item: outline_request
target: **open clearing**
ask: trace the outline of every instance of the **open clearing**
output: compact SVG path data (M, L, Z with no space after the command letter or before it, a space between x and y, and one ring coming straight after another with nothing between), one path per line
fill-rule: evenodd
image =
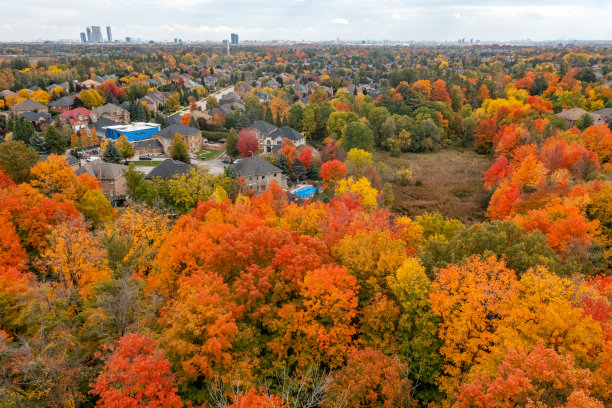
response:
M488 168L491 162L491 157L479 155L470 150L447 149L432 153L404 153L399 157L391 157L388 152L377 152L374 156L379 171L384 181L390 181L398 170L409 169L413 172L413 180L407 187L394 183L395 202L392 208L394 212L412 217L428 212L436 211L447 217L456 218L465 223L473 223L485 220L485 212L490 194L483 189L482 172Z

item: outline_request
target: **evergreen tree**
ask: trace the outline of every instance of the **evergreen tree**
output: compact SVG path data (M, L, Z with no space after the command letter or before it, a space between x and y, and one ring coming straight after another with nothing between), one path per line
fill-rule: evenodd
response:
M269 107L268 106L265 110L265 115L264 119L267 123L274 124L274 119L271 111Z
M48 128L46 133L44 137L45 139L48 151L50 153L61 155L65 153L66 148L66 144L60 133L54 125L48 126Z
M156 112L153 119L155 123L157 123L161 125L161 129L163 129L169 126L169 122L165 115L162 114L158 112Z
M75 92L75 89L74 84L72 79L70 79L69 82L69 93L71 94Z
M37 153L41 154L47 154L47 147L45 139L41 137L38 133L34 133L30 138L29 142L29 146L34 149Z
M189 124L188 124L189 126L197 129L200 130L200 127L198 123L192 115L190 118Z
M296 159L295 159L293 163L292 170L292 174L294 179L297 180L304 180L306 176L307 172L302 162Z
M24 143L28 144L31 138L36 132L36 131L32 123L24 117L20 116L16 121L14 125L13 132L13 140L23 141Z
M239 176L239 174L235 167L232 165L230 165L226 167L225 166L224 171L225 175L230 178L236 180Z
M103 156L103 161L110 163L120 163L122 159L119 151L115 145L113 141L109 140L106 146Z
M283 173L287 173L288 171L288 163L287 159L284 154L281 153L277 159L276 160L276 165Z
M317 166L313 163L311 163L307 170L307 178L311 179L312 180L320 180L320 170L318 166Z
M241 154L240 153L237 149L238 137L236 130L232 128L230 131L228 136L226 140L226 150L228 155L233 158L237 157Z
M300 103L294 103L289 111L288 126L298 131L302 131L303 125L303 120L304 110Z

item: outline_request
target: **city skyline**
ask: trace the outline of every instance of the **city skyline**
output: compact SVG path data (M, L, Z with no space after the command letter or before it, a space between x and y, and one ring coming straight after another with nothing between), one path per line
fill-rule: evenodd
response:
M230 38L230 33L239 33L241 39L258 41L275 39L319 41L339 38L344 40L449 41L461 38L476 38L486 41L507 41L521 39L544 40L570 39L587 40L606 40L612 38L612 4L604 5L594 0L581 2L580 13L576 13L573 3L565 0L534 2L501 0L489 1L485 3L468 0L454 2L449 0L415 1L384 0L379 2L369 0L324 2L320 0L297 0L286 2L263 1L255 5L245 0L234 0L222 6L208 0L185 0L178 6L159 0L127 0L120 2L109 0L103 4L89 3L76 7L66 0L59 0L51 7L39 0L33 0L32 4L22 10L7 8L0 32L0 41L22 41L72 39L78 42L84 23L103 27L112 26L116 39L128 36L145 40L170 41L174 38L181 38L187 41L219 41ZM121 13L111 13L109 5L123 8ZM25 26L33 27L26 34L18 28ZM95 21L89 21L90 16L96 16Z

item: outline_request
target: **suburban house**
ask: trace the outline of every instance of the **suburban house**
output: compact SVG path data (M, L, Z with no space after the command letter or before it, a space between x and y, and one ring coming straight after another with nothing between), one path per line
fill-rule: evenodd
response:
M596 113L590 113L583 109L579 108L573 108L571 109L565 110L555 115L564 119L565 119L569 128L573 127L578 119L585 114L589 114L593 120L593 125L597 125L605 123L604 117Z
M153 134L153 138L157 139L162 144L164 153L168 154L169 152L173 136L177 134L181 135L189 151L194 152L201 150L202 144L202 132L198 129L181 124L173 124Z
M87 162L81 165L74 173L78 175L86 173L98 179L100 188L101 188L104 195L112 204L126 194L126 182L124 172L128 167L128 166L106 162L99 160L92 162Z
M272 181L276 179L276 183L283 188L287 188L287 182L286 177L282 175L281 169L258 157L250 157L239 160L234 166L240 176L244 178L248 188L260 193L267 189Z
M60 98L55 101L51 101L48 105L50 110L56 112L62 112L69 111L75 103L75 96L65 96Z
M53 122L53 118L49 113L45 112L25 112L18 115L18 117L24 117L28 120L32 122L36 129L40 130L42 125L46 125Z
M48 108L45 106L33 100L25 100L18 104L12 108L14 117L22 113L29 112L37 112L35 113L44 112L48 112Z
M93 119L99 118L105 116L113 120L118 121L122 121L128 123L130 122L130 115L128 111L121 108L111 103L104 104L106 105L93 108L92 113Z
M102 127L105 133L107 138L115 140L119 138L120 136L125 135L130 142L139 141L153 138L156 133L160 131L160 125L156 123L135 122L127 125L123 124L116 124Z
M135 155L155 154L159 154L163 153L163 147L158 139L148 139L135 142L134 145Z
M612 108L603 108L593 112L594 114L598 114L601 115L606 123L611 124L612 122Z
M196 166L189 164L176 160L170 159L165 159L161 164L157 166L150 172L145 176L145 180L149 180L158 177L164 179L171 179L176 176L179 176L188 172L192 169L197 169Z
M65 111L58 116L61 123L65 124L69 124L74 130L78 130L86 126L89 122L91 118L91 111L83 107L79 107L74 109Z
M278 128L268 134L264 138L264 153L270 153L278 151L282 146L284 138L288 139L292 141L296 147L303 145L306 143L304 135L287 126L283 126L285 127Z
M156 90L143 97L140 101L143 103L145 103L148 108L154 111L158 111L161 106L166 104L171 95L171 94L167 92L163 92Z
M264 144L266 136L277 129L277 127L264 121L260 120L257 120L248 128L254 132L259 142L260 149L264 150Z

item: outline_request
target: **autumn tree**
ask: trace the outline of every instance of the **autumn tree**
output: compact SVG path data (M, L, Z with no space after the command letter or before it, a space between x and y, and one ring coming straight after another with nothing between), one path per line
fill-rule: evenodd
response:
M237 157L241 154L240 153L237 148L238 140L238 135L235 129L231 128L226 140L226 150L228 155L233 158Z
M248 128L244 128L240 131L236 148L240 153L242 157L251 157L258 152L259 148L259 142L255 133L255 132Z
M331 160L322 164L321 169L321 177L325 183L323 188L329 188L334 192L336 183L343 179L345 177L347 169L343 163L337 160Z
M39 154L33 149L29 147L22 141L7 141L9 142L0 143L0 169L10 177L14 182L19 183L28 181L30 177L30 169L34 164L40 160Z
M172 138L170 149L170 155L173 160L177 160L181 161L185 163L190 163L190 159L189 157L187 144L184 141L183 136L177 133Z
M99 397L95 407L103 408L120 407L138 408L153 407L164 408L168 407L179 408L184 406L177 392L177 382L174 375L170 369L171 364L164 356L163 350L159 349L152 337L135 334L127 334L118 341L111 354L103 358L104 365L99 375L92 383L90 393Z
M135 153L134 146L130 143L125 135L121 135L116 141L115 144L120 154L123 159L128 159L134 156Z

